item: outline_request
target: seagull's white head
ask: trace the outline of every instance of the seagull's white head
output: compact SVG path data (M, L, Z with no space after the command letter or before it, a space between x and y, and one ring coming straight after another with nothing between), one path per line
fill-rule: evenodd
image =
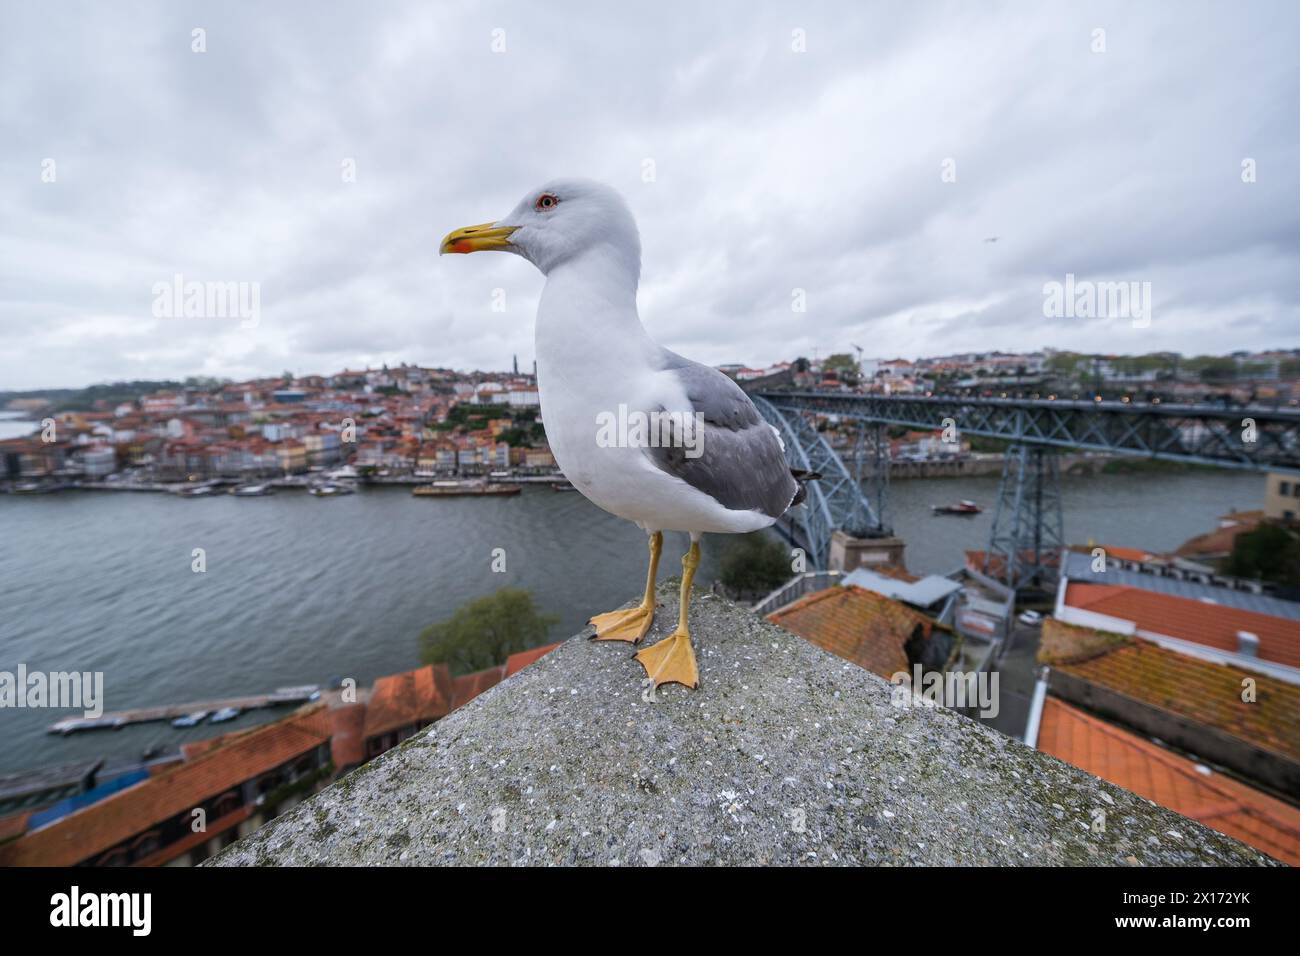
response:
M558 267L585 257L629 269L634 284L639 276L640 248L639 236L632 213L619 193L607 185L585 179L563 179L550 182L525 196L511 213L501 220L454 230L441 242L440 253L467 253L485 250L513 252L529 260L545 275Z

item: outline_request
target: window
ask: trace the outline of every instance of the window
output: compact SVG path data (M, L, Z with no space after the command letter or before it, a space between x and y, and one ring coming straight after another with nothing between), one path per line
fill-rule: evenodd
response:
M242 802L240 797L237 791L228 791L217 800L212 810L212 819L218 819L239 809Z
M127 850L121 846L110 851L98 860L95 865L99 867L111 867L124 866L128 865Z
M157 830L148 832L136 839L132 847L132 856L134 860L140 860L158 851L162 846L161 835Z
M1279 486L1279 494L1283 496L1287 496L1291 494L1291 489L1290 482L1286 481L1280 481Z

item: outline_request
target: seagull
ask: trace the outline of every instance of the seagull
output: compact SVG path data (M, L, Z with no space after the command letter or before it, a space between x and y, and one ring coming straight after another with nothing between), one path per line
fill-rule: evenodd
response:
M649 565L643 598L636 607L594 615L595 639L640 644L654 623L656 578L664 531L686 532L692 543L684 556L678 624L673 634L635 654L654 688L672 681L694 689L700 681L688 623L692 582L700 560L700 538L703 533L748 533L770 526L805 497L804 482L820 476L790 469L778 431L764 421L747 395L725 374L665 349L652 340L641 323L636 302L641 262L640 240L634 217L622 197L611 187L590 180L562 179L533 190L502 220L453 230L441 243L440 254L492 250L514 253L532 262L546 278L535 321L536 380L547 437L556 462L570 482L599 508L638 525L648 535Z

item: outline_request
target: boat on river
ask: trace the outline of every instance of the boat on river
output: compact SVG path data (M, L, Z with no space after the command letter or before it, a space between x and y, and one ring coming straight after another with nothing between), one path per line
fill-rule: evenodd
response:
M511 496L520 494L523 485L507 483L491 483L480 480L441 480L422 485L416 486L411 493L416 496L431 497L490 496Z

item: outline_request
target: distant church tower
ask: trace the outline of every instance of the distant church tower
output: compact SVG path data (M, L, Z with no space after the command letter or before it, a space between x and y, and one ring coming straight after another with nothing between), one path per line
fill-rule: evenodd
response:
M516 377L519 374L518 367L517 353L513 357L513 373Z

